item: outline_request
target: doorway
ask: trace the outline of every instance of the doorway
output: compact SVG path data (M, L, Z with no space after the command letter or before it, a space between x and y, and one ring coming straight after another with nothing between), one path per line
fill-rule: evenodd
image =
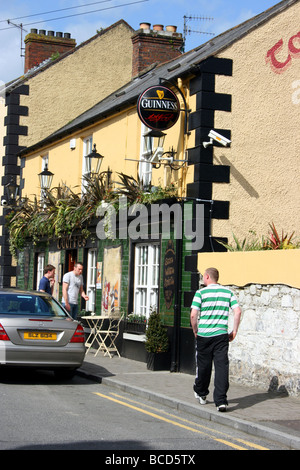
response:
M77 251L76 249L74 250L66 250L65 265L65 273L68 272L73 271L75 263L76 263L77 259Z

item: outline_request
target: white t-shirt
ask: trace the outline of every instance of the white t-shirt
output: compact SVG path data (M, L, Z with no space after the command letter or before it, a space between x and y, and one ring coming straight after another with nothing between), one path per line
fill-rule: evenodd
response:
M69 303L73 304L77 304L78 302L78 296L80 287L83 285L83 279L82 275L76 276L73 271L66 273L63 277L63 282L67 283L69 285L68 290L68 299Z

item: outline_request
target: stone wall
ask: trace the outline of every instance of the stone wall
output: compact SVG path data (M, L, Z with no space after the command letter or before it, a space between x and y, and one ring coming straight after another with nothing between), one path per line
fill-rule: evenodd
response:
M300 290L284 285L268 285L252 284L244 287L229 286L235 293L243 312L242 319L237 337L230 345L230 379L234 382L257 387L264 390L281 391L287 392L292 396L300 396L300 373Z

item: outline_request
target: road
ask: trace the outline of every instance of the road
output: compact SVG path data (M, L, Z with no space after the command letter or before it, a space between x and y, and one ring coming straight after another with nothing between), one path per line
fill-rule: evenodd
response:
M0 369L0 409L1 415L0 438L0 450L103 450L101 457L106 464L120 464L124 462L115 460L123 458L121 453L110 451L127 451L126 456L138 459L126 462L135 468L141 463L187 464L191 465L199 463L199 450L279 450L279 447L236 430L193 417L116 390L107 386L91 382L79 376L70 381L60 381L50 372L20 370L16 369L6 370ZM177 460L166 462L166 458L175 459L175 454ZM159 455L161 462L155 462Z

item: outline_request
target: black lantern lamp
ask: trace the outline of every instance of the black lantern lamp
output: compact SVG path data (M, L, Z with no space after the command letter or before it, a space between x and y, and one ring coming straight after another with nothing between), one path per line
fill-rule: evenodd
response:
M164 151L164 143L166 135L165 133L158 129L153 129L144 134L144 151L143 153L144 161L152 164L152 168L160 168L161 164L169 166L172 170L178 170L187 163L187 159L181 160L175 159L177 154L173 147L169 151Z
M44 170L40 173L39 174L40 186L42 191L46 191L50 189L52 183L53 177L54 176L52 172L48 170L48 166L46 163L45 166Z
M96 145L95 143L93 149L91 153L85 156L86 160L87 158L87 163L86 168L88 173L93 174L98 174L104 157L96 151Z
M164 152L164 143L166 134L159 130L152 130L144 135L146 155L147 155L149 162L151 162L154 168L160 168L161 164L167 165L174 170L178 170L185 162L185 160L182 160L183 163L179 164L177 159L175 164L174 161L176 156L176 152L172 146L171 150Z
M153 155L153 151L156 154L158 150L162 155L163 151L164 142L166 134L159 130L156 130L152 129L144 135L145 147L145 149L148 155L149 155L151 159Z
M11 177L10 182L5 185L5 195L3 200L2 198L2 205L5 206L15 206L19 188L13 177Z

